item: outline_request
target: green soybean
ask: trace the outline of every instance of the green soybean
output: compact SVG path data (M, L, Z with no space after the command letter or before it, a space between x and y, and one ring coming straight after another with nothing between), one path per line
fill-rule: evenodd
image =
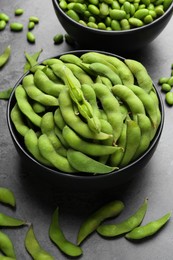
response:
M30 16L29 19L30 22L39 23L39 18L36 16Z
M8 235L1 231L0 232L0 251L2 251L5 256L10 258L12 259L16 259L16 256L14 246L12 241Z
M71 166L66 158L57 153L47 135L46 134L42 134L38 139L38 145L41 155L53 165L54 165L54 167L64 172L75 172L75 171Z
M13 207L15 207L16 203L16 201L13 191L8 188L4 187L0 187L0 202L4 203L5 204L9 205Z
M168 105L171 106L173 105L173 92L167 92L165 96L165 100Z
M63 136L66 141L69 145L70 147L74 149L92 156L99 156L111 154L117 150L117 147L115 146L104 145L93 143L88 142L83 139L76 134L71 128L66 125L63 129Z
M3 213L0 213L0 226L3 227L16 227L20 226L27 225L26 221L25 221L21 219L10 216Z
M116 224L102 224L97 228L97 232L102 236L107 237L113 237L121 235L125 233L129 232L135 228L140 225L145 216L148 206L148 199L145 199L141 206L138 209L135 213L128 218L121 222Z
M11 31L18 32L22 31L24 26L23 25L23 24L18 22L14 22L10 24L10 27Z
M34 111L28 100L28 98L25 89L21 86L23 85L19 85L15 90L15 95L17 102L19 108L22 113L34 124L39 127L41 122L41 117L37 114Z
M34 29L35 25L35 23L31 21L32 22L28 22L28 30L30 30Z
M0 31L4 30L6 26L7 23L3 20L0 20Z
M10 45L6 47L4 51L0 56L0 68L1 68L6 64L10 57L11 53L11 49Z
M36 237L33 227L33 225L31 225L28 230L25 237L25 247L27 251L34 260L39 260L43 259L50 260L54 260L56 259L52 256L46 251L43 248L40 244L37 238Z
M67 255L72 257L76 257L82 255L83 253L82 249L78 246L66 239L66 238L59 224L59 208L57 207L53 213L49 229L49 236L51 240L55 243L61 251Z
M14 13L16 16L19 16L23 14L24 13L24 9L20 8L19 8L15 10Z
M64 38L63 39L63 34L57 33L59 34L56 34L53 38L54 44L61 44L62 43Z
M31 32L29 32L31 31L27 32L27 38L28 42L33 43L35 43L36 39L35 35Z
M73 168L74 168L80 172L84 172L93 173L94 175L99 174L105 174L111 172L116 169L117 169L116 167L112 167L99 162L79 151L76 151L72 149L68 149L67 153L67 157L69 161Z
M166 83L163 83L161 89L163 92L169 92L171 89L172 88L170 84Z
M167 213L162 217L154 221L150 222L143 226L137 227L130 232L125 235L125 236L127 239L136 240L141 239L154 235L156 233L167 223L171 216L171 213Z
M38 139L37 135L33 129L29 129L24 136L24 142L27 149L34 157L37 161L43 163L43 164L48 166L52 166L52 164L41 155L38 145Z
M109 202L102 206L90 215L82 224L79 230L77 237L77 244L79 245L92 233L96 230L101 223L102 222L107 219L112 217L116 217L117 215L121 213L124 208L124 204L123 202L118 200L114 200L114 201Z
M7 23L8 22L10 18L9 17L6 13L1 12L0 15L0 20L2 20L6 22Z

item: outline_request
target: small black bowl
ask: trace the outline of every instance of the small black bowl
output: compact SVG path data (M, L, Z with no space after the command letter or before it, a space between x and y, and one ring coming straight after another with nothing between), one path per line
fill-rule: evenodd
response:
M147 164L150 160L155 151L157 146L163 129L164 121L164 106L160 94L155 86L155 90L158 96L161 114L161 122L155 135L155 136L146 152L136 160L125 167L107 174L103 175L88 175L81 173L71 173L65 173L55 169L46 166L40 163L30 155L25 146L23 140L21 136L16 130L11 119L11 111L15 103L16 103L15 92L16 87L21 83L23 79L29 72L21 77L15 85L8 102L7 109L7 122L10 133L15 146L21 158L21 162L25 165L25 169L29 172L32 172L35 177L39 177L41 181L44 176L50 181L57 184L60 188L71 190L90 191L99 191L114 188L120 189L118 188L125 185L132 179L136 176L141 173L141 171ZM77 56L80 56L85 53L91 50L85 50L81 51L73 51L62 53L55 58L59 58L61 55L69 53L74 54ZM105 54L114 56L119 58L123 62L124 58L107 52L103 52L99 52Z
M83 25L70 18L60 7L57 0L52 0L54 9L58 19L61 24L67 33L79 44L79 48L84 49L94 49L107 51L120 54L130 52L141 49L156 38L164 29L168 23L172 16L173 8L173 1L164 14L155 20L151 23L138 28L134 28L129 30L114 31L110 31L91 28Z

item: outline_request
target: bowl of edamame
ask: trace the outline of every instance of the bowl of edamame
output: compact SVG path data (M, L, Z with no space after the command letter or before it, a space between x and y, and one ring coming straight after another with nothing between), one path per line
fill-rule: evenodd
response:
M153 0L155 1L143 0L122 1L106 0L105 1L93 0L88 1L80 0L73 1L67 0L52 0L55 12L59 21L66 31L82 49L94 49L108 51L121 54L125 52L131 52L144 47L155 39L165 28L172 16L173 6L172 0Z
M30 70L19 79L13 90L8 103L7 112L7 120L10 133L15 146L27 168L31 169L35 176L45 176L57 183L64 188L88 190L98 190L121 186L137 175L150 160L157 146L162 132L164 121L164 110L161 98L146 69L140 62L102 51L86 50L77 50L63 53L56 57L49 58L34 66L30 66Z

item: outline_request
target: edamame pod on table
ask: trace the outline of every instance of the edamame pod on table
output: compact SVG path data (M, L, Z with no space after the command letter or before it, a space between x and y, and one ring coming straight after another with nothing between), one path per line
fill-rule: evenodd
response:
M123 202L118 200L114 200L114 201L109 202L104 205L91 214L82 224L79 230L77 238L77 244L80 245L83 241L85 239L98 228L99 225L105 220L109 218L115 217L121 213L124 208L124 204Z
M146 225L137 227L130 232L125 235L126 238L132 240L136 240L145 238L153 235L157 232L167 223L171 216L171 213L167 213L162 217L154 221L147 223Z
M8 235L1 231L0 232L0 251L2 251L5 256L10 258L12 259L16 259L16 255L15 253L14 246L11 239Z
M16 260L16 258L8 257L9 256L0 255L0 260Z
M153 88L153 84L152 80L143 64L135 60L127 59L125 59L125 63L129 68L133 74L137 81L139 86L139 87L143 88L148 94Z
M4 66L6 64L10 57L11 53L11 47L9 46L7 46L4 51L0 56L0 68Z
M55 211L53 213L50 226L49 229L49 236L51 240L55 243L61 251L67 255L72 257L76 257L82 255L83 253L82 249L78 246L71 242L67 240L59 224L59 208L57 207Z
M13 88L11 87L7 88L9 89L1 90L0 93L0 99L3 99L8 100L12 92Z
M36 237L35 233L34 232L33 225L31 225L28 230L25 237L25 247L28 252L34 260L44 260L42 259L50 260L54 260L56 259L52 256L46 251L43 248L40 244Z
M72 149L68 149L67 153L67 157L69 161L73 168L74 168L80 172L84 172L93 173L94 175L99 174L105 174L110 172L116 169L119 169L116 167L112 167L99 162L79 151L74 150Z
M9 205L13 207L15 207L16 203L16 201L13 191L8 188L4 187L0 187L0 202L4 203L5 204Z
M97 232L101 235L105 237L113 237L121 235L125 233L129 232L135 228L140 225L146 213L148 205L148 199L145 199L141 206L138 209L135 213L125 220L119 223L115 224L102 224L97 228Z
M0 226L3 227L16 227L25 225L29 224L27 222L21 219L10 216L3 213L0 213Z

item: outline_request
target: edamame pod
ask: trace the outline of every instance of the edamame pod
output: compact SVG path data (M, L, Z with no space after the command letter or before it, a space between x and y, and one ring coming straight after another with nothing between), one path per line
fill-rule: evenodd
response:
M82 224L79 230L77 238L77 244L79 245L92 233L96 230L101 223L102 222L107 219L112 217L116 217L117 215L121 213L124 208L124 204L123 202L118 200L114 200L114 201L109 202L104 205L91 214Z
M127 137L126 144L126 145L123 157L120 163L120 166L123 167L130 163L139 145L141 137L141 132L139 126L134 120L128 119L126 120L127 124L127 134L126 139Z
M67 255L72 257L76 257L82 255L83 252L81 248L73 243L67 240L63 232L60 227L59 222L59 208L57 207L55 211L53 213L50 226L49 229L49 236L52 241L56 244L61 251Z
M97 228L97 232L101 235L105 237L113 237L121 235L125 233L129 232L135 228L140 225L146 213L148 205L148 199L145 199L143 203L135 213L131 216L125 220L119 223L115 224L102 224Z
M13 88L9 87L10 88L0 91L0 99L3 99L8 100L12 92Z
M9 236L3 232L1 230L0 232L0 251L2 251L6 256L7 257L11 258L12 259L16 259L16 255L15 253L14 246Z
M49 78L43 71L39 70L37 70L34 75L34 82L37 88L38 88L45 93L51 95L55 97L58 97L60 92L64 87L64 84L59 84L55 83L49 79Z
M56 168L64 172L74 172L76 171L72 168L67 159L56 152L51 142L47 136L46 134L42 134L38 139L38 145L41 155L47 160Z
M92 84L93 82L92 78L81 68L77 65L72 63L67 63L66 66L72 71L75 76L79 81L82 84Z
M34 111L28 100L26 92L22 86L23 85L19 85L15 90L15 95L17 102L19 108L24 115L35 125L39 127L40 127L41 119L41 117L37 114Z
M111 154L115 152L118 148L119 147L113 146L105 145L94 143L88 142L83 139L76 134L71 128L66 125L63 129L63 131L62 133L64 138L70 147L81 152L91 156L99 156Z
M24 136L24 142L27 149L34 157L37 160L45 165L50 166L52 166L52 164L42 156L38 147L38 139L37 135L34 131L33 129L29 129Z
M29 129L29 128L25 122L24 117L24 116L20 110L17 103L16 103L12 109L11 112L10 117L11 115L11 119L18 133L20 133L23 137Z
M25 237L25 247L27 251L34 260L40 260L44 259L49 260L55 260L55 258L48 253L48 252L43 249L38 241L34 232L33 225L31 225L28 230Z
M11 53L11 49L10 45L6 47L4 51L0 56L0 68L4 66L6 64L10 57Z
M27 225L26 221L25 221L21 219L10 216L3 213L0 213L0 226L3 227L16 227L20 226Z
M68 149L67 153L67 157L69 161L73 168L74 168L80 172L84 172L93 173L94 175L99 174L105 174L117 169L119 168L115 167L112 167L99 162L79 151L74 150L72 149Z
M16 201L13 191L8 188L4 187L0 187L0 202L4 203L5 204L9 205L13 207L15 207L16 203Z
M154 221L150 222L147 224L146 225L137 227L130 232L125 235L126 238L129 239L135 240L142 239L146 237L154 235L157 232L167 223L171 216L171 213L167 213L162 217Z
M125 59L125 62L126 64L129 68L133 74L137 81L139 86L139 87L143 88L148 94L152 89L153 87L153 83L150 76L149 75L146 69L143 65L143 64L135 60L127 59Z

